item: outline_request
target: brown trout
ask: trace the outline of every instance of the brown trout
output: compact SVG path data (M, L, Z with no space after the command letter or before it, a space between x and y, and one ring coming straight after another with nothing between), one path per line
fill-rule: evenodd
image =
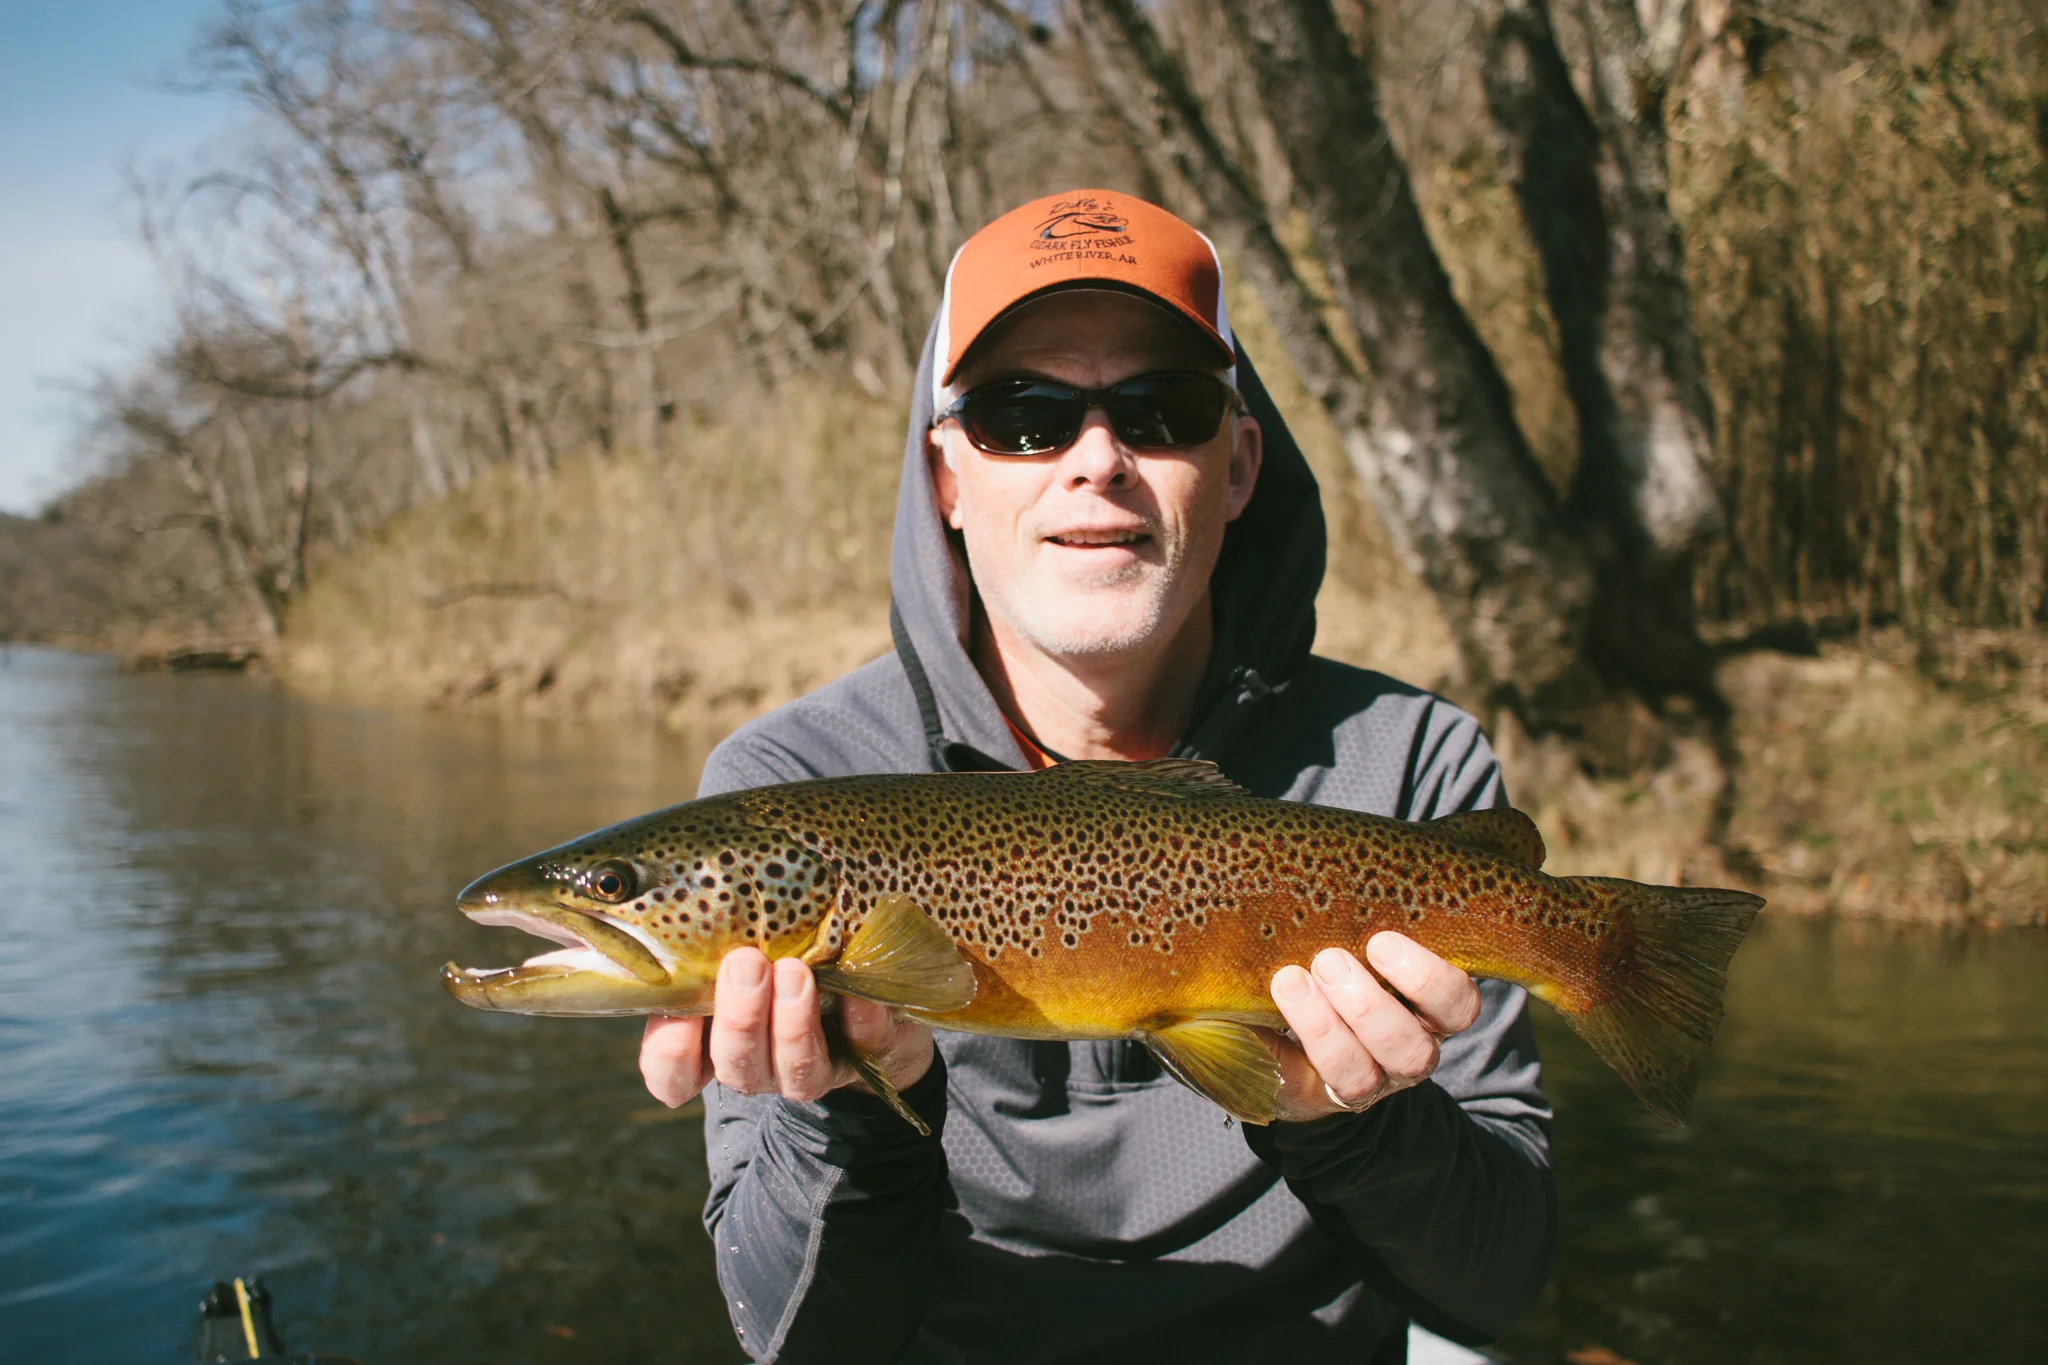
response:
M1726 967L1763 902L1742 891L1649 886L1617 879L1544 875L1542 838L1526 815L1505 809L1413 823L1249 795L1205 761L1067 762L1037 773L870 776L791 783L693 801L608 828L488 874L462 892L459 907L476 922L519 927L567 946L512 968L485 972L447 965L443 982L460 1001L480 1008L546 1015L709 1014L719 960L742 944L809 963L822 991L876 1001L937 1028L1029 1039L1142 1039L1174 1077L1248 1123L1272 1121L1280 1078L1275 1057L1252 1027L1284 1028L1268 990L1274 971L1333 945L1361 954L1372 933L1397 929L1470 974L1516 982L1555 1008L1659 1117L1684 1122L1720 1015ZM848 1049L827 1018L834 1046L911 1124L924 1127L872 1066Z

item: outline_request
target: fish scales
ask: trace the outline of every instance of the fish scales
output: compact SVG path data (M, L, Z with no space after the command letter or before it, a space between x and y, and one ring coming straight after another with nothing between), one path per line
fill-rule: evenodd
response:
M1661 1115L1683 1118L1718 1018L1725 967L1761 902L1745 893L1543 874L1541 837L1517 811L1480 812L1421 824L1247 794L1205 762L1165 760L1149 763L1064 763L1041 773L871 776L801 782L708 798L613 827L489 875L464 892L463 908L481 922L522 926L569 946L501 973L447 969L449 989L470 1004L535 1013L708 1013L718 960L741 944L811 962L824 990L878 1000L945 1029L1040 1039L1142 1038L1181 1079L1252 1122L1267 1119L1278 1069L1253 1078L1264 1053L1229 1031L1284 1025L1268 993L1272 973L1332 945L1360 953L1373 933L1397 929L1469 973L1517 982L1559 1010Z

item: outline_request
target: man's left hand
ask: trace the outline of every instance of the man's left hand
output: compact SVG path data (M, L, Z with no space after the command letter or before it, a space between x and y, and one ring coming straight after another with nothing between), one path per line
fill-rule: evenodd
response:
M1360 1112L1392 1093L1422 1083L1436 1070L1442 1041L1473 1024L1482 1001L1471 977L1402 934L1383 930L1368 941L1365 954L1370 970L1347 950L1331 948L1318 953L1309 969L1289 964L1274 975L1271 994L1290 1031L1271 1038L1283 1075L1277 1115L1282 1121L1307 1121L1346 1111Z

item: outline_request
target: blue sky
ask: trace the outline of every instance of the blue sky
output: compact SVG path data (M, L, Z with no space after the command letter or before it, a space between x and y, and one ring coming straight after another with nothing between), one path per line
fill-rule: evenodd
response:
M169 93L165 88L205 21L218 11L218 0L0 0L0 510L27 514L80 477L73 441L76 402L61 389L99 366L116 367L146 345L163 320L162 290L134 231L121 171L131 165L144 172L181 164L229 125L233 109L221 100Z

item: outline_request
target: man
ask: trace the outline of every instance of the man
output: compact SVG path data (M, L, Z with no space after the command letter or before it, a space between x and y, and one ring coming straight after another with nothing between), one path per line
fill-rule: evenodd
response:
M1139 1043L1033 1043L932 1032L849 1000L845 1023L935 1132L923 1139L828 1058L809 969L741 948L724 961L712 1020L651 1020L641 1064L653 1095L676 1105L714 1081L706 1118L712 1190L705 1214L736 1331L754 1359L798 1361L1398 1361L1409 1317L1470 1340L1496 1334L1531 1300L1547 1273L1555 1217L1538 1065L1520 990L1472 980L1399 934L1378 934L1359 959L1335 948L1274 975L1284 1121L1244 1130L1167 1077ZM710 756L702 793L850 773L1038 767L1060 758L1210 757L1253 792L1421 820L1505 803L1497 766L1475 722L1443 701L1380 676L1309 656L1325 535L1315 482L1230 331L1209 241L1164 210L1117 192L1078 191L1027 204L978 232L956 255L913 399L892 558L894 653L741 729Z

